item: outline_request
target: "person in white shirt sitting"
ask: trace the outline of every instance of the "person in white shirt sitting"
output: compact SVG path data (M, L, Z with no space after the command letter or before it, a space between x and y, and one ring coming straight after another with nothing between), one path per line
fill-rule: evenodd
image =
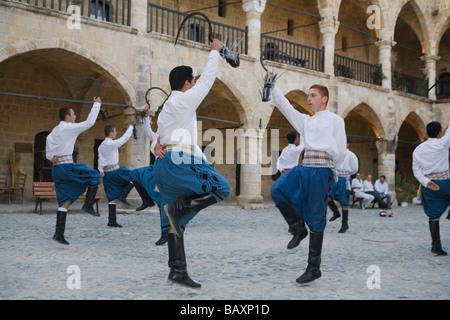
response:
M385 209L387 208L387 204L384 202L382 197L376 192L375 191L372 182L372 175L370 174L369 173L363 183L364 185L364 192L370 195L374 196L375 201L377 202L380 209Z
M357 198L362 199L361 209L365 209L367 205L368 205L374 200L374 196L369 194L365 193L364 189L364 185L362 179L361 180L361 175L358 171L358 173L356 173L356 177L352 180L352 190L354 191L356 199Z
M381 175L379 179L376 180L374 187L375 192L379 194L383 199L386 198L387 209L390 209L391 207L392 202L391 201L392 197L388 192L388 185L386 182L386 177L383 175Z
M413 173L417 180L421 183L422 199L422 203L425 213L429 219L429 225L432 241L432 245L431 252L437 255L448 255L441 247L439 220L441 216L447 209L450 204L450 178L449 161L450 135L450 125L443 136L442 127L439 122L433 121L426 126L428 136L427 140L416 147L413 153Z

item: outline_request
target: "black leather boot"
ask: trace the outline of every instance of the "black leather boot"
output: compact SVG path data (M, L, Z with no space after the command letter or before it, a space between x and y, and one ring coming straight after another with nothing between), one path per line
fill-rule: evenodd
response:
M345 233L345 231L349 228L348 223L348 210L342 210L342 224L341 229L337 232L340 233Z
M304 221L301 219L292 207L285 203L281 203L277 207L289 226L289 230L293 235L293 237L287 246L288 249L292 249L298 246L300 243L308 234Z
M168 278L170 281L193 288L200 288L202 285L194 281L190 278L187 272L187 266L184 247L184 236L177 236L172 233L167 234L168 245L168 249L169 257L168 264L170 271Z
M124 188L121 193L117 199L119 201L124 204L128 207L132 206L131 205L126 199L129 194L134 187L134 185L132 182L128 182L130 183L126 186Z
M136 211L141 211L147 208L147 207L151 207L155 205L154 201L152 199L148 194L144 187L134 180L131 181L138 192L143 202L137 209L136 207Z
M429 221L429 225L432 241L432 245L431 252L437 255L441 255L444 256L448 253L444 251L441 246L440 233L439 220L432 220L434 221Z
M100 214L99 213L95 211L93 207L95 202L95 197L98 189L98 185L97 187L88 187L86 194L86 197L85 202L82 208L82 210L94 216L100 216Z
M109 213L108 218L108 223L107 225L111 227L117 227L122 228L122 225L121 225L117 223L116 210L116 204L108 204Z
M329 221L333 221L341 216L339 212L339 210L334 201L335 200L329 200L328 203L328 207L332 210L333 214L333 215L329 220Z
M320 265L321 263L321 254L323 239L323 232L314 232L310 231L309 255L308 256L308 265L306 270L300 277L296 279L296 283L297 282L301 284L305 284L313 281L321 277Z
M65 240L64 235L66 220L67 212L59 211L58 209L57 214L56 229L53 238L53 240L57 241L57 242L62 244L69 245L69 244L70 243Z
M182 235L182 231L179 225L181 218L186 215L190 212L195 211L199 211L213 204L217 203L217 199L213 196L209 194L197 195L199 194L194 194L190 196L183 196L172 202L168 203L163 207L169 219L170 224L176 235L180 236Z
M167 241L168 236L168 232L167 231L163 231L162 230L161 235L160 239L154 244L160 246L161 245L165 244L168 240Z

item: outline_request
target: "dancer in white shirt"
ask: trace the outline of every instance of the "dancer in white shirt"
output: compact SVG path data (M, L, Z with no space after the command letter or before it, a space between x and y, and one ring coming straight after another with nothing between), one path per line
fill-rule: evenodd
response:
M64 236L67 214L69 206L81 196L87 188L86 198L82 210L94 216L100 216L93 208L98 187L101 181L100 174L95 170L89 167L84 163L77 164L73 162L72 156L76 140L79 134L94 126L101 106L101 99L95 96L93 105L85 122L76 123L76 116L74 110L70 107L64 107L59 110L60 123L52 131L47 137L46 142L46 158L53 163L52 174L59 207L57 213L56 230L53 239L62 244L69 245Z
M304 149L304 141L302 137L299 138L296 131L291 131L286 137L289 143L282 151L277 161L277 168L280 172L282 174L299 164L299 159L301 154Z
M349 147L351 143L351 139L347 136L347 146L345 159L341 163L336 169L338 176L338 182L335 182L331 191L329 200L328 205L333 212L333 216L331 217L329 221L333 221L341 216L337 207L334 201L336 200L340 203L342 212L342 224L341 228L337 233L344 233L349 228L348 223L349 195L351 191L350 180L351 175L355 174L358 170L358 159L354 153L349 150Z
M337 178L335 168L345 159L346 141L345 124L342 118L326 109L329 97L327 88L320 85L314 85L309 88L307 103L309 107L315 114L311 116L298 112L289 102L277 87L272 88L273 102L294 128L305 140L305 152L302 164L295 167L283 174L271 187L272 198L283 217L289 217L288 221L292 223L298 223L298 217L308 225L310 232L308 263L306 270L296 281L301 284L310 282L321 277L320 264L324 230L326 225L326 216L328 196L334 182ZM298 235L299 242L309 234L305 227ZM267 77L272 76L269 72Z
M123 226L117 223L116 212L116 199L128 205L130 204L126 201L126 196L121 198L129 183L131 170L125 167L119 165L119 148L129 140L133 132L133 126L130 125L124 135L120 138L116 140L117 130L113 125L108 125L104 127L105 138L98 148L98 167L100 174L103 179L103 184L108 201L108 226L113 227L121 227Z
M201 285L190 278L187 272L184 245L184 230L188 222L193 219L199 211L213 204L223 200L229 195L230 188L226 178L218 173L205 159L201 150L197 144L197 123L196 110L211 89L217 76L219 69L220 50L224 47L219 40L214 39L211 44L211 50L205 67L199 79L195 79L192 68L188 66L178 66L171 70L169 77L172 92L164 104L157 121L158 127L157 133L161 143L165 149L165 154L163 158L158 158L154 165L154 176L162 198L162 204L169 219L171 228L168 233L169 273L168 279L174 282L198 289Z
M450 125L443 136L442 127L440 123L436 121L432 121L426 127L428 136L427 140L416 147L413 153L413 171L414 175L421 185L422 197L422 202L424 210L429 219L429 225L432 242L431 252L437 255L446 255L447 253L442 249L440 237L440 233L439 220L441 216L447 209L450 204L450 175L449 164L450 132Z

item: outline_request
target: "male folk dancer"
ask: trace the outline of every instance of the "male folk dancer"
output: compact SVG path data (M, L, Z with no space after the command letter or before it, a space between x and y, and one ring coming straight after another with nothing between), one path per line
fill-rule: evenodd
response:
M337 233L344 233L349 228L348 223L349 195L351 191L350 179L351 175L355 174L358 170L358 159L354 153L349 150L351 139L347 136L347 145L345 157L341 163L336 169L338 177L338 182L334 183L331 191L328 203L329 208L333 211L333 215L329 221L333 221L341 216L337 207L334 201L336 200L340 203L342 211L342 224L341 228Z
M422 197L422 202L424 210L429 219L429 225L432 241L432 245L431 252L437 255L448 255L441 247L439 220L441 216L447 209L450 204L450 175L449 164L450 132L450 125L443 136L441 124L435 121L431 121L426 127L428 136L428 140L417 146L413 153L413 173L417 180L421 183Z
M221 175L206 161L202 152L197 143L197 123L196 110L208 93L213 85L219 70L219 52L223 46L219 40L214 39L211 44L211 51L201 77L196 81L191 66L179 66L170 71L169 79L172 91L157 119L159 139L165 150L165 156L157 159L154 165L154 176L162 198L162 204L169 219L171 227L168 234L169 274L168 279L177 283L196 288L202 286L190 278L187 272L183 232L187 224L200 210L225 199L229 195L230 187L225 177Z
M116 212L116 199L128 205L130 204L126 201L127 194L125 194L129 183L130 169L119 165L119 153L118 149L129 140L133 132L133 126L130 125L124 135L120 138L116 140L117 132L115 127L111 125L108 125L104 127L105 139L98 148L98 167L100 174L103 179L103 183L108 202L109 215L108 216L108 226L113 227L121 227L123 226L117 223Z
M299 159L301 154L304 149L304 140L302 136L299 140L297 131L291 131L286 137L289 143L289 145L283 149L277 161L277 167L278 171L282 174L286 173L286 172L299 164ZM290 221L290 216L283 216L288 224L290 233L293 234L293 237L287 246L288 249L292 249L298 246L302 238L304 238L305 225L303 219L295 217L295 221Z
M53 162L52 174L59 207L57 213L56 229L53 239L62 244L69 245L64 236L66 218L69 206L81 196L87 188L86 198L82 210L94 216L100 216L93 208L98 187L101 181L100 174L95 170L90 168L84 163L79 164L73 163L72 156L76 140L79 134L90 128L95 124L101 105L101 99L95 96L93 105L85 122L75 123L76 116L73 109L69 107L62 107L59 112L60 122L47 137L46 142L46 158Z
M307 101L311 110L315 112L314 117L297 112L276 86L272 90L273 100L275 104L290 123L305 140L305 152L302 164L297 166L283 174L274 184L271 188L272 199L284 217L288 217L287 222L299 224L299 217L307 224L310 230L308 264L306 270L296 281L301 284L310 282L321 277L320 265L323 234L326 224L326 216L328 196L335 180L334 165L339 166L345 157L346 137L344 120L326 109L329 96L327 87L319 85L312 85L309 91ZM303 226L300 241L307 236L308 232Z
M277 168L280 172L282 174L286 172L290 169L298 165L299 163L299 159L301 154L304 149L304 141L302 137L299 138L296 131L292 131L287 134L286 138L289 143L282 151L277 161Z
M161 195L156 185L156 181L154 178L154 165L150 165L145 167L134 169L130 175L131 180L130 184L130 188L135 187L142 199L142 205L135 210L140 211L148 207L155 206L155 201L159 208L160 213L161 235L160 239L154 244L159 245L165 244L167 241L167 235L170 225L167 215L165 213L164 209L161 205ZM143 118L143 130L146 137L152 141L156 142L158 135L152 131L149 118L150 106L145 106L141 115Z

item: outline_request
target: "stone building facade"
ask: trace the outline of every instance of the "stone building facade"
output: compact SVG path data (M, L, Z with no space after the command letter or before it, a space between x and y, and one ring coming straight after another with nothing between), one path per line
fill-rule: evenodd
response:
M106 123L115 124L120 136L131 122L137 124L137 136L120 149L120 164L132 168L144 166L154 161L136 115L145 105L145 94L150 87L159 86L169 93L168 74L174 66L183 64L192 66L196 75L200 75L210 49L207 43L208 26L200 15L187 22L175 47L174 42L179 23L187 12L201 11L210 18L216 36L224 40L243 39L239 46L241 66L234 70L223 60L215 84L197 112L199 120L199 144L203 146L217 169L227 177L232 188L230 198L245 208L259 208L270 195L277 155L287 144L285 137L292 127L271 102L262 102L260 93L263 69L260 63L261 52L271 47L285 52L264 55L265 65L283 75L276 83L299 112L310 113L305 99L309 88L314 83L326 85L330 91L329 109L345 119L347 133L352 139L351 150L358 156L361 174L386 175L391 194L395 194L395 182L419 185L411 171L412 151L426 136L426 124L433 120L440 121L446 129L450 118L450 81L445 80L450 74L450 0L271 0L218 1L214 0L75 0L0 0L0 172L9 171L11 152L20 153L20 170L28 174L25 198L32 199L31 181L49 179L49 166L42 158L46 135L59 122L57 112L62 105L73 106L79 122L85 119L92 105L69 100L91 101L98 91L96 84L89 79L70 86L76 80L85 77L96 78L101 84L101 96L105 109L112 118L104 123L100 118L95 126L78 137L75 158L93 167L96 163L96 146L104 139L103 128ZM149 98L154 113L153 126L155 131L158 110L165 98L163 92L151 91Z

